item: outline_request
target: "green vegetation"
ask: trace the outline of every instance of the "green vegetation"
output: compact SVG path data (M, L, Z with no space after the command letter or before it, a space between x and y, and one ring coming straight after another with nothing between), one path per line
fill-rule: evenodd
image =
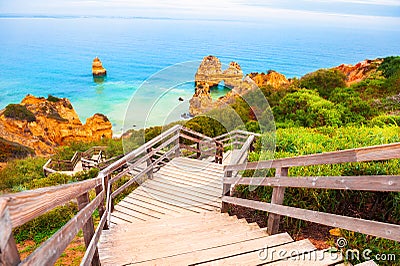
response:
M49 94L47 98L48 101L53 102L59 102L61 99L52 95Z
M32 122L36 121L36 118L34 114L26 108L26 106L18 104L10 104L6 106L4 113L5 117L13 119L21 120L22 121Z
M238 99L228 107L211 111L203 116L198 116L186 122L176 122L206 135L214 137L238 128L256 132L264 132L263 139L273 139L276 121L276 143L271 144L276 151L274 157L279 158L341 150L396 142L400 142L400 57L387 57L377 70L360 82L346 87L344 75L336 70L323 69L306 75L300 79L293 79L290 85L284 88L274 89L270 87L261 88L261 92L251 92ZM322 189L306 189L286 188L284 205L306 209L396 224L400 224L400 193L346 191ZM53 174L47 177L43 176L42 167L47 160L42 158L29 158L9 162L6 168L0 172L0 192L17 192L47 186L79 181L95 177L98 169L72 176ZM154 127L126 132L123 140L105 140L89 143L74 142L58 149L54 159L63 160L70 160L76 151L85 151L94 146L107 146L106 155L110 158L133 150L177 123L173 123L163 127ZM351 163L290 168L288 176L338 176L361 175L400 175L400 160L388 160L379 162ZM14 230L17 241L32 240L39 244L57 230L77 212L76 204L70 204L58 208ZM349 241L348 248L371 249L374 254L396 253L400 258L400 243L342 230L341 234ZM270 202L273 188L267 187L253 188L246 186L237 186L235 193L240 197ZM19 105L8 105L5 112L6 117L33 122L36 117L23 106ZM282 219L281 229L293 235L300 234L307 226L316 226L303 221L286 217ZM255 151L249 154L249 160L254 161L272 157L270 153L260 149L261 144L257 142ZM15 146L15 159L32 151ZM0 149L6 150L13 145L0 139ZM128 181L128 177L123 177L113 185L118 186ZM259 172L268 176L274 176L274 170ZM59 102L59 98L49 95L48 101ZM243 176L252 176L253 171L244 171ZM333 244L336 239L333 235L327 242ZM270 106L263 101L263 95L267 98ZM259 217L266 213L254 211ZM124 194L120 194L116 201L120 200ZM129 193L133 188L124 192Z
M284 205L300 208L372 220L400 224L400 193L345 191L321 189L286 188ZM400 142L400 128L396 126L372 127L361 127L352 126L339 128L331 127L309 128L299 128L277 129L277 137L275 158L279 158L310 154L383 144L387 143ZM294 167L289 169L289 176L339 176L362 175L400 175L400 160L395 160L361 163L350 163L330 165L322 165L303 167ZM348 248L371 249L376 254L397 252L397 256L400 256L400 243L392 241L371 237L361 234L355 234L342 229L342 235L346 237L349 242ZM270 202L272 194L272 187L260 187L252 191L250 186L238 186L236 190L237 196ZM285 217L282 222L281 231L287 231L292 235L298 235L306 226L315 226L303 221ZM249 155L250 160L256 161L264 155L257 151ZM268 177L274 175L274 169L267 173ZM248 171L243 175L251 176L254 172Z
M312 89L316 89L322 97L329 97L332 92L335 88L341 87L345 87L345 81L346 77L343 73L337 70L327 69L321 69L314 72L306 75L300 79L300 84L299 84L301 88Z

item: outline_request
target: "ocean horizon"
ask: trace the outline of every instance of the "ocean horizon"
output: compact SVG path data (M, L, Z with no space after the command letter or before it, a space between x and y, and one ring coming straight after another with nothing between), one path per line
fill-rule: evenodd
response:
M207 55L217 56L225 66L232 61L238 62L246 74L253 72L265 72L272 69L285 75L289 78L298 77L321 68L328 68L343 64L354 64L363 60L400 54L400 28L398 24L376 23L370 25L346 24L330 25L306 22L302 25L289 21L247 21L223 19L179 19L156 17L120 17L40 16L36 17L8 15L3 14L0 18L0 48L2 52L0 59L0 91L0 110L10 103L18 103L28 94L45 97L50 94L59 97L66 97L70 100L82 121L96 113L102 113L108 116L113 125L113 132L118 134L134 126L124 124L125 112L134 94L147 79L163 69L184 62L193 61L193 65L198 64ZM188 107L187 101L195 91L193 82L196 67L187 72L188 78L186 83L170 89L168 94L163 95L164 109L158 112L165 112L177 105L179 97L184 97L186 104L179 108L183 112ZM107 78L101 83L94 82L91 71L92 61L98 55L107 71ZM222 86L217 90L211 93L216 98L227 92ZM162 124L167 121L155 118L147 126ZM145 94L138 104L147 104ZM178 112L168 122L180 119ZM153 83L155 90L164 84ZM141 114L137 114L138 120L142 119Z

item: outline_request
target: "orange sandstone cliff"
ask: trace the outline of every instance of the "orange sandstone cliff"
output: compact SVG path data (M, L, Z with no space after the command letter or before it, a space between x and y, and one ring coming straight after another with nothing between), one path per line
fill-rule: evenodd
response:
M112 125L106 116L100 114L96 114L86 120L86 124L83 125L68 99L60 99L52 96L47 99L43 98L38 98L28 94L19 105L11 105L0 111L0 137L33 149L37 155L43 155L52 154L57 146L65 144L71 141L89 141L98 140L102 138L112 138Z

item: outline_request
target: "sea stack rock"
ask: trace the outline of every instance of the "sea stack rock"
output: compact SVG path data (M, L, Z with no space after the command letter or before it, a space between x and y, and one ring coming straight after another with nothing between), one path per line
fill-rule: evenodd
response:
M94 77L102 77L106 76L106 70L103 66L102 63L98 57L97 57L93 60L92 67L92 73Z
M231 62L228 68L223 71L221 62L217 57L209 55L204 58L197 71L195 77L195 92L193 96L190 100L190 106L189 111L192 116L203 114L215 108L223 107L235 101L235 97L238 95L242 95L255 88L254 82L250 79L244 79L243 72L239 64L235 62ZM218 85L222 80L226 86L232 90L224 96L215 101L212 100L210 92L210 88Z

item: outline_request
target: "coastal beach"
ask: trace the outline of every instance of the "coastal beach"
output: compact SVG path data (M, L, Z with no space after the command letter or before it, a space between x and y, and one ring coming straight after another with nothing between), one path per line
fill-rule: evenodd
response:
M306 19L300 24L295 20L287 20L276 23L270 18L257 18L246 20L240 18L228 20L178 18L151 18L123 17L112 18L55 16L50 18L1 16L0 21L1 40L0 75L0 109L11 103L18 103L27 93L45 97L49 94L70 99L82 121L96 113L100 112L108 116L113 124L113 131L117 134L121 133L127 105L136 91L144 81L159 71L175 64L190 61L201 61L203 57L210 54L218 56L223 64L227 64L231 61L239 62L245 74L252 72L265 72L272 68L290 78L298 77L321 68L338 66L343 63L354 64L367 58L371 59L396 54L400 51L400 29L398 21L390 18L378 18L372 21L363 17L362 23L351 23L352 18L340 18L340 23L330 24L329 16L322 23L315 24ZM178 104L178 97L189 99L194 94L194 85L189 82L173 89L163 96L165 102ZM91 61L98 55L108 72L104 83L95 83L91 73ZM213 89L212 95L215 99L227 92ZM161 124L165 121L155 120L152 125ZM140 104L146 104L146 99L141 99ZM155 85L155 90L162 86L161 82L159 86ZM180 119L180 113L173 118ZM125 131L133 125L126 125ZM194 79L195 67L191 78Z

